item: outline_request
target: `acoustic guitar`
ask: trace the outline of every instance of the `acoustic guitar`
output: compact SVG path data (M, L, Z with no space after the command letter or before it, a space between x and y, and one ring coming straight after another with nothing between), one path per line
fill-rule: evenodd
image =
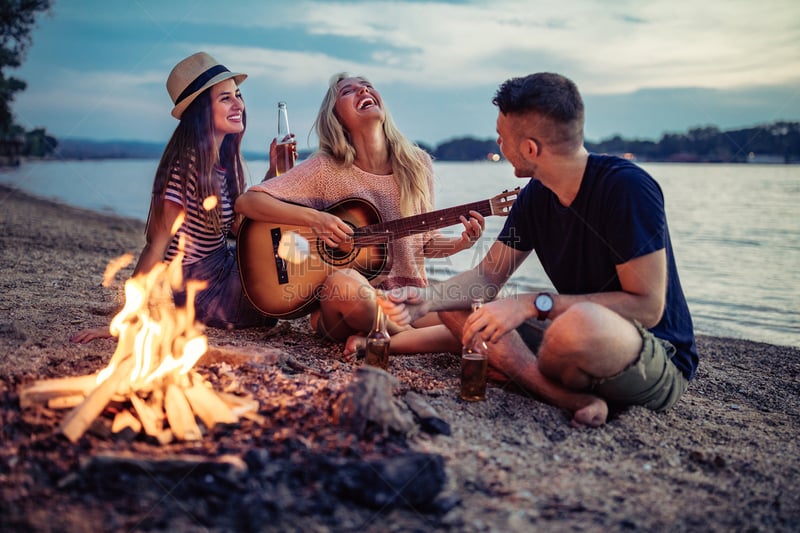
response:
M301 317L315 310L319 304L318 292L328 275L338 269L352 267L371 281L391 268L391 259L388 245L392 240L457 224L461 215L468 216L469 211L474 210L484 216L497 215L506 216L516 199L519 188L506 191L490 199L416 215L384 223L375 205L361 199L353 198L341 201L329 207L326 211L337 216L353 228L352 238L334 248L328 246L307 227L255 221L246 218L240 229L237 240L238 265L245 294L252 304L267 316L286 319Z

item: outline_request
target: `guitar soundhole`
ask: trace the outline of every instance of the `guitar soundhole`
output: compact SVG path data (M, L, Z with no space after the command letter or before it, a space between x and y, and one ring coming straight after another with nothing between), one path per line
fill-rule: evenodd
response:
M317 239L316 244L318 255L327 263L334 266L341 266L350 264L354 259L358 252L358 247L351 241L340 244L337 248L328 247L321 239ZM355 229L352 223L345 221L349 225Z

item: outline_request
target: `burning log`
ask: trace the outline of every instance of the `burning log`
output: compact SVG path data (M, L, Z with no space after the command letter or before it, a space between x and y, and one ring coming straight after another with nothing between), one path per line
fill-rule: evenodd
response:
M110 377L94 388L87 398L66 417L61 426L62 433L73 442L77 441L91 424L102 412L109 402L112 395L116 393L121 383L129 374L134 362L132 358L127 358Z
M419 394L409 390L404 397L405 402L417 418L422 429L427 432L433 434L451 435L451 429L449 425L429 403Z
M217 423L226 424L232 424L237 422L238 418L233 412L232 408L209 388L199 383L194 383L191 387L187 388L183 391L193 412L198 416L207 428L212 429Z
M51 408L72 408L59 429L71 441L76 443L112 401L131 404L116 416L112 430L119 431L126 427L143 431L160 442L167 443L176 438L180 440L199 440L203 434L194 417L198 417L209 431L218 423L235 424L243 415L261 421L257 413L258 403L249 399L214 392L206 381L192 369L205 354L210 359L224 357L245 358L249 355L222 349L208 349L207 339L200 324L195 323L194 297L206 284L192 280L183 283L181 268L182 252L169 265L159 264L149 272L128 279L125 284L125 306L111 321L110 332L118 337L117 347L106 368L94 375L38 381L20 391L20 403L23 408L44 404ZM182 309L175 306L171 292L185 287L188 302ZM262 354L262 358L279 358L276 353Z
M97 374L75 377L60 378L45 380L39 380L34 382L21 391L20 398L20 407L24 409L43 403L47 403L49 407L58 408L50 403L66 397L74 397L79 398L81 402L93 388L97 386Z
M166 390L166 394L164 400L164 408L170 427L177 438L184 441L195 440L200 440L202 436L200 429L195 421L195 416L189 403L181 388L174 384L169 384Z
M116 434L130 428L133 433L139 433L142 428L142 423L126 409L117 413L112 424L112 432Z

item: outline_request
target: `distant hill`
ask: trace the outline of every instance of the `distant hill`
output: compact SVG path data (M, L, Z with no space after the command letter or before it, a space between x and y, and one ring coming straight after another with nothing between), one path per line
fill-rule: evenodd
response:
M625 139L617 135L599 142L585 142L590 152L615 154L642 161L701 162L763 162L800 163L800 122L780 122L734 130L722 131L712 126L694 128L684 134L676 133L666 133L658 141ZM66 159L160 158L165 144L139 141L98 141L87 139L58 139L55 157ZM419 144L438 161L472 161L502 158L495 138L481 139L470 137L461 137L446 141L434 147ZM243 152L246 159L264 159L264 152ZM300 153L301 158L308 157L310 151Z
M138 141L125 141L121 140L109 141L100 141L89 139L58 139L58 145L55 151L55 156L62 159L160 159L166 143ZM244 156L249 159L265 158L265 154L252 152L253 153L244 152Z

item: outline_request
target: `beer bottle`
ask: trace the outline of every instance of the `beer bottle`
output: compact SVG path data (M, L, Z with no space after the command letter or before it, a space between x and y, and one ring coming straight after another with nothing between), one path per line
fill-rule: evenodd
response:
M296 141L289 127L287 106L286 108L286 102L282 101L278 103L278 118L277 149L276 176L284 173L293 167L296 159Z
M488 362L488 347L478 334L462 346L461 367L461 386L460 397L467 401L485 400ZM483 303L482 299L474 299L471 306L473 313L480 309Z
M376 314L375 323L366 340L366 346L365 363L374 366L379 367L385 370L389 367L389 354L390 338L386 324L386 318L382 308L378 303L376 297Z

